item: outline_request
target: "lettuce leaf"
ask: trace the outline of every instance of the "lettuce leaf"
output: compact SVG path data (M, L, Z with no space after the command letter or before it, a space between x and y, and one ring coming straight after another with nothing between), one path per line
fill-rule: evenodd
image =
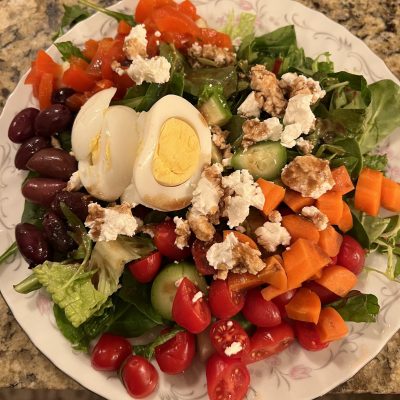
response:
M233 9L227 17L227 21L225 25L221 31L229 35L232 40L239 38L244 38L250 35L254 35L254 31L256 18L256 15L254 14L242 12L237 19L234 12Z

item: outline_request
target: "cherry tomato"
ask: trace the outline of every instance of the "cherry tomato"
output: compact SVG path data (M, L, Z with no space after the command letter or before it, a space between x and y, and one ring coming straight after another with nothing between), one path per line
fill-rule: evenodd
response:
M209 264L207 259L206 254L209 249L215 242L215 241L204 242L196 238L191 248L191 252L197 269L201 275L212 275L215 273L215 269Z
M224 33L220 32L217 31L211 28L201 28L200 39L204 44L210 44L215 45L218 47L226 48L231 49L232 47L232 42L230 36Z
M236 292L231 291L226 281L218 279L211 282L209 293L209 304L211 309L212 315L218 318L225 319L230 318L239 313L242 309L245 303L245 296L243 292L235 291Z
M188 332L179 332L176 336L165 343L155 348L155 358L161 370L165 373L174 375L185 371L191 364L195 355L196 351L195 336Z
M344 235L343 240L337 259L337 264L346 268L347 268L356 275L360 274L363 268L365 261L365 252L361 245L355 239L348 235Z
M281 315L279 309L276 304L271 301L268 301L264 299L259 289L256 288L249 291L246 296L245 304L242 310L244 317L250 322L259 327L271 327L279 325L281 322Z
M201 332L207 328L211 321L211 313L207 301L202 297L193 302L193 298L200 290L187 278L184 277L178 288L173 302L172 313L173 320L178 324L192 333L196 334Z
M135 279L141 283L147 283L152 281L156 275L161 265L162 257L159 251L157 251L144 258L137 261L133 261L128 264L128 267Z
M294 335L293 328L287 323L284 322L277 326L269 328L258 328L250 339L250 350L242 359L243 362L247 364L259 361L281 352L287 348L294 340Z
M145 358L137 355L131 355L122 366L121 371L121 378L124 385L129 394L133 397L142 398L149 396L155 389L158 383L158 379L159 379L157 371L153 365Z
M292 289L276 297L271 301L275 304L276 304L280 312L281 316L281 318L283 318L287 317L287 313L285 307L286 303L287 305L293 297L296 292L296 289Z
M178 9L182 12L189 16L192 20L196 20L198 18L196 8L190 0L184 0L183 2L179 4Z
M241 358L244 354L248 352L250 344L250 340L245 330L241 326L240 324L235 321L229 320L219 320L212 325L210 331L210 336L211 342L218 354L224 357L237 358ZM234 349L236 345L239 349Z
M340 297L326 288L314 281L305 281L302 286L310 289L316 293L320 298L322 304L328 304L335 301L339 299Z
M102 371L117 371L125 360L132 354L132 346L125 338L107 333L102 335L93 349L91 355L91 363L94 369Z
M223 399L236 400L242 400L245 396L248 390L250 382L250 375L246 366L237 359L229 359L216 354L214 354L208 359L206 368L207 388L210 400L219 400Z
M294 321L294 329L296 337L300 345L305 349L309 351L319 351L329 346L329 342L324 343L320 341L320 337L317 331L315 324L301 321Z
M154 242L161 254L167 257L172 260L182 260L190 255L190 247L184 247L183 249L179 249L175 244L175 241L177 236L175 232L176 225L172 220L168 220L157 225L155 229L154 236Z

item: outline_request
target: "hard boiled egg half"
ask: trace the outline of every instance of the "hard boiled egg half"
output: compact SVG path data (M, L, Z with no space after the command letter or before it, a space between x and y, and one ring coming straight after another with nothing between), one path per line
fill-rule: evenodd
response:
M111 87L92 96L79 112L75 120L72 132L72 150L79 163L79 173L82 183L89 193L102 200L113 201L119 198L126 202L142 204L148 207L164 211L178 210L190 205L192 194L204 166L211 162L211 135L208 125L198 110L186 100L178 96L168 95L156 102L148 112L138 113L126 106L109 106L116 89Z

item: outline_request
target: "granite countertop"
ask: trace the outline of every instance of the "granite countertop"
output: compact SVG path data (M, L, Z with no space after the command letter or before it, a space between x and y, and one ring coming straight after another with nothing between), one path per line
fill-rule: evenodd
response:
M14 88L22 73L27 70L38 49L49 47L53 32L57 30L62 16L62 4L72 4L77 2L70 0L18 0L12 1L0 0L0 112L7 97ZM383 59L395 75L400 78L400 0L301 0L300 2L323 13L343 25L360 38L379 56ZM0 388L61 389L80 389L81 387L51 364L33 345L14 319L3 299L0 298L0 372ZM333 391L337 393L400 393L400 333L397 333L376 358L366 365L360 372L347 382ZM105 6L115 2L110 0L98 1Z

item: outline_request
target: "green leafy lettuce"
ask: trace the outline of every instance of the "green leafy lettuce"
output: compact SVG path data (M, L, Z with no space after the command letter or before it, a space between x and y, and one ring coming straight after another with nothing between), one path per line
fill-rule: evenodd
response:
M76 46L70 41L65 41L67 42L61 42L55 43L55 45L61 54L63 62L64 61L68 61L72 56L77 57L82 59L86 61L88 61L88 60L83 54L80 49Z
M242 12L237 19L233 10L228 14L226 23L224 27L223 27L221 31L229 35L232 40L239 38L244 38L250 35L254 35L254 30L256 18L256 15L254 14Z

